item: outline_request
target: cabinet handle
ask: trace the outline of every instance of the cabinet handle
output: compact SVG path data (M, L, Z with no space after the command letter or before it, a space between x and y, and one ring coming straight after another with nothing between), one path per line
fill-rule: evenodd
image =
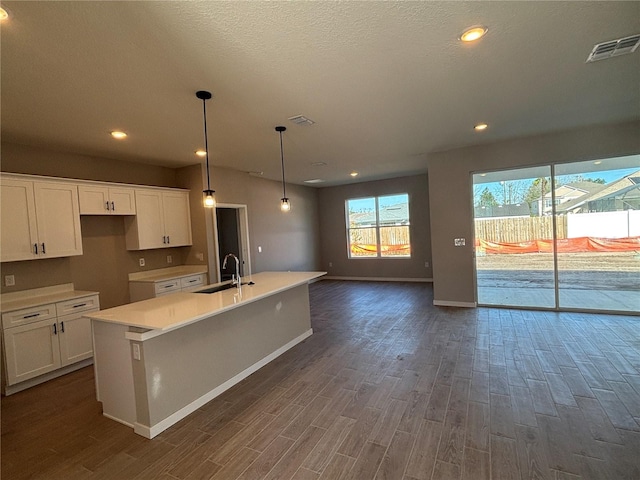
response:
M61 333L64 333L65 329L64 331L64 321L63 321L60 323L61 327Z
M167 238L167 244L170 244L170 237L169 236L165 237Z
M163 244L166 244L166 236L161 237L163 238Z
M37 256L38 252L38 245L36 242L34 245L34 252Z
M115 204L113 200L111 203L112 212L113 210L115 213Z
M36 313L32 314L23 316L23 319L33 318L38 316L41 314L39 313Z
M109 202L108 201L104 202L106 203L106 210L108 211L110 210L109 206Z
M72 308L76 308L83 307L87 305L87 303L83 303L74 305L73 306Z
M172 288L176 285L166 285L161 288Z
M57 325L55 322L53 325L53 329L54 335L57 335Z
M46 254L45 245L44 241L41 245L42 245L42 253L45 254Z

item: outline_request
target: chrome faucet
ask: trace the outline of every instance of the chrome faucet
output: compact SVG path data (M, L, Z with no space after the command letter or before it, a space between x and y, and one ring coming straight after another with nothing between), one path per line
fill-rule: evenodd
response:
M230 253L225 256L222 267L224 270L226 267L228 258L231 257L235 259L236 267L236 272L235 277L232 273L232 285L237 285L238 288L242 287L241 286L241 279L239 271L239 260L237 256L232 253Z

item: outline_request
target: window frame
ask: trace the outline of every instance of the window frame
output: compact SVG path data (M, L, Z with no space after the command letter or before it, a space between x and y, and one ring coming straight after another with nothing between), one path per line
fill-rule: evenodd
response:
M350 198L345 199L345 212L347 260L376 259L384 259L409 260L412 258L411 249L411 224L410 201L410 194L407 192L394 193ZM388 228L391 226L385 225L380 226L380 215L379 198L399 196L406 195L407 211L407 224L401 225L407 227L409 235L409 255L382 255L381 232L381 228ZM350 228L349 202L359 200L367 200L374 199L375 219L375 225L368 227L362 227ZM376 239L376 255L364 256L353 256L351 250L351 231L354 230L366 229L367 228L374 228Z

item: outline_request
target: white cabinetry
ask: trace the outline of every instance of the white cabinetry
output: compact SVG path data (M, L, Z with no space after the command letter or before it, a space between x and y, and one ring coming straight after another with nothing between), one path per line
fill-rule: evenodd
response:
M3 175L0 179L1 209L2 218L1 241L2 245L0 261L4 262L44 258L64 257L82 254L82 244L77 186L68 182L46 181L36 181L24 177Z
M58 302L9 311L2 314L2 328L5 370L3 382L5 393L12 393L21 389L14 387L22 382L40 377L43 382L50 378L41 376L90 358L93 354L91 319L83 317L86 313L99 310L99 301L97 293L84 297L74 298ZM41 381L33 381L27 385L28 387Z
M171 278L168 277L162 280L129 280L130 302L134 302L182 291L189 291L195 287L205 285L206 281L206 273L197 273L195 274L178 276Z
M120 187L112 187L99 184L78 185L80 209L80 214L85 215L136 215L135 194L134 188Z
M140 250L192 245L189 201L189 191L162 190L156 189L137 189L135 193L136 209L136 216L125 219L126 241L126 249L131 250Z

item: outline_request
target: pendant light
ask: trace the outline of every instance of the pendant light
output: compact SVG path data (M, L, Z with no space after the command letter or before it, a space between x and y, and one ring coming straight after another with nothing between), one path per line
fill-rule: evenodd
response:
M209 160L208 138L207 133L206 100L212 99L212 94L207 91L197 91L195 96L203 101L204 134L205 142L206 167L207 181L207 189L203 191L204 199L204 206L208 208L212 208L216 206L215 191L211 189L210 183Z
M289 200L286 196L285 176L284 167L283 145L282 138L282 132L286 131L286 127L282 126L276 126L275 129L279 134L280 138L281 163L282 171L282 178L283 196L281 199L281 203L280 207L283 212L289 212L291 207Z

